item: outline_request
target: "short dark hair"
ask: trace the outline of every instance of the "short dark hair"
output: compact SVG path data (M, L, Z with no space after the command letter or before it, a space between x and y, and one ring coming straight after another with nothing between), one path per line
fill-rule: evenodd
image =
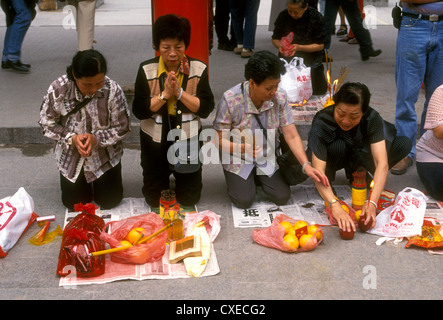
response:
M152 35L154 49L157 50L159 49L160 41L168 38L173 39L177 39L184 42L186 50L190 43L191 31L191 27L190 23L188 19L174 14L167 14L169 15L160 16L155 22L152 29L153 37Z
M365 113L369 107L370 99L371 94L367 86L359 82L347 82L342 85L338 92L334 94L333 99L336 106L340 102L353 105L360 104L362 108L363 113Z
M78 51L73 58L70 66L68 66L66 71L68 79L74 81L74 77L78 79L85 77L91 77L101 73L107 74L107 65L106 60L102 54L96 50L92 50Z
M300 4L301 8L305 8L308 4L308 0L287 0L287 4Z
M274 79L278 79L281 75L285 74L286 70L283 61L274 54L266 50L255 52L249 59L249 60L245 66L244 77L245 75L246 80L252 79L256 84L261 84L265 80L269 78Z

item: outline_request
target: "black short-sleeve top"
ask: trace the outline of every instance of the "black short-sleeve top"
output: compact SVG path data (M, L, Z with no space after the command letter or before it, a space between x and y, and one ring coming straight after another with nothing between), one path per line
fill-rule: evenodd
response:
M384 140L383 120L377 111L370 107L365 112L359 124L350 130L346 131L342 130L336 122L334 118L334 112L335 104L317 112L313 120L311 129L308 136L308 147L321 161L327 161L328 150L331 146L336 145L337 140L342 140L347 147L355 152L363 149L368 150L371 144Z

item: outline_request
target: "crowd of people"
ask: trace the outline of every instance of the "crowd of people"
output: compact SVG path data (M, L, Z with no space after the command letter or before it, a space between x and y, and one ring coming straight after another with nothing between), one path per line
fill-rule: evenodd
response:
M443 38L440 33L434 38L415 42L414 49L419 53L413 56L406 52L406 38L416 30L416 37L435 24L441 24L443 9L439 2L421 5L404 2L404 15L397 42L396 77L398 90L395 127L381 118L380 114L370 106L371 93L365 83L347 82L333 95L333 104L318 112L313 119L306 150L295 125L291 108L284 90L279 87L280 78L285 72L280 40L290 32L294 32L291 55L283 58L302 57L312 68L312 84L324 95L323 50L328 49L332 25L308 0L287 0L285 9L278 13L273 27L272 40L277 52L253 51L259 1L229 1L229 10L221 5L216 12L215 26L222 25L222 19L217 20L217 11L234 20L241 16L243 23L232 22L231 37L227 36L229 28L223 27L226 37L219 36L219 49L233 51L248 59L244 69L244 81L227 89L217 104L211 89L206 63L185 54L191 39L191 24L187 18L172 14L161 16L152 25L152 43L158 55L140 63L135 82L135 91L132 112L140 121L141 166L143 171L142 192L150 207L158 207L161 191L170 188L170 176L174 176L177 201L186 206L195 205L200 199L203 186L201 159L197 156L196 163L191 163L193 148L198 152L203 144L198 138L202 130L201 120L215 110L213 126L217 136L215 143L219 150L229 196L234 206L247 209L255 199L257 185L261 187L269 199L277 204L285 204L290 198L290 186L276 162L268 163L265 155L279 148L279 131L299 164L303 176L311 178L322 198L330 204L334 218L342 229L356 228L349 216L337 202L332 185L337 171L343 169L350 180L355 170L366 170L375 179L371 197L362 208L375 225L375 206L385 186L389 170L394 174L403 174L416 156L418 173L428 193L438 200L443 200L443 188L441 184L443 160L443 90L441 51ZM55 141L55 151L64 206L72 210L74 204L94 201L105 209L117 206L123 196L121 161L123 152L122 141L130 130L130 108L120 85L108 77L106 58L89 45L77 51L65 73L51 83L40 110L40 123L45 136ZM330 11L332 17L342 8L358 41L362 61L381 53L373 49L368 29L362 30L357 0L325 0L325 14ZM420 138L417 144L415 102L423 82L426 92L426 102L422 117ZM30 69L20 59L20 54L9 50L5 40L2 68ZM8 7L19 15L16 3L26 3L21 0ZM8 30L16 22L8 16ZM426 11L416 18L414 9ZM263 134L260 138L254 134L257 130ZM432 40L435 48L428 48ZM179 160L179 167L171 159ZM429 15L429 10L439 11Z

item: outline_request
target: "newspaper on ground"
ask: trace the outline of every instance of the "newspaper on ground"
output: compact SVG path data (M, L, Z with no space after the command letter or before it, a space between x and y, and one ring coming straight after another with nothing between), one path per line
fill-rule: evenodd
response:
M169 247L167 244L164 256L160 260L152 263L148 263L140 265L130 264L123 264L112 262L109 254L105 256L105 272L103 275L91 278L84 278L76 277L74 268L68 276L60 278L59 286L72 286L92 284L101 284L121 280L133 280L164 279L193 278L187 274L183 261L172 265L169 262ZM147 213L152 211L143 198L124 198L118 206L110 210L96 210L96 215L102 218L105 222L122 220L132 216ZM213 244L211 244L211 255L205 270L202 276L210 276L218 274L220 271ZM78 212L68 212L66 209L64 226L78 214ZM197 212L196 206L194 211Z
M325 205L324 201L318 193L315 185L311 185L299 184L301 185L291 186L291 197L287 204L278 206L275 204L264 199L266 198L261 188L258 188L256 199L249 209L241 209L232 205L232 210L235 228L243 228L254 227L252 228L269 227L272 223L273 219L280 214L284 214L296 220L302 220L320 225L330 225L329 219L325 210ZM334 186L338 198L347 203L351 204L351 188L345 185L341 186Z

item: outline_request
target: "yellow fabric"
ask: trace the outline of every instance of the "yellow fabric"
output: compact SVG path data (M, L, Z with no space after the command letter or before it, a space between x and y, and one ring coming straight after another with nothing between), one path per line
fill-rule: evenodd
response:
M174 95L167 100L168 113L175 116L176 114L176 109L177 99ZM162 73L168 73L168 71L164 62L161 56L160 55L159 61L158 76L159 78ZM181 88L183 81L183 73L179 70L176 75L179 82Z

